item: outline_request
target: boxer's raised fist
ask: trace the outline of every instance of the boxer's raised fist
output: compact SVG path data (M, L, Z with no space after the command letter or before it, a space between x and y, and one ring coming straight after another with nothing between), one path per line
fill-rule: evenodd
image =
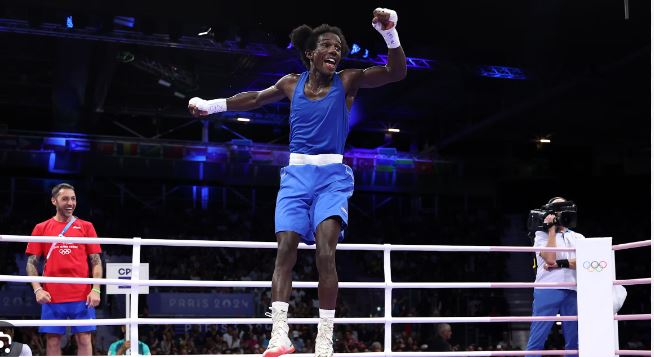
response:
M379 31L385 30L389 30L397 25L398 17L396 11L384 8L376 8L373 12L373 16L372 23L373 27Z

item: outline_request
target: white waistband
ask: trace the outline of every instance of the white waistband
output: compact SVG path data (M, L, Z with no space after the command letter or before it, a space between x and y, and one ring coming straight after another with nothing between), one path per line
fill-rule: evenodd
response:
M343 159L343 155L337 154L320 154L312 155L308 154L290 153L289 161L289 165L314 165L319 166L338 163L342 163Z

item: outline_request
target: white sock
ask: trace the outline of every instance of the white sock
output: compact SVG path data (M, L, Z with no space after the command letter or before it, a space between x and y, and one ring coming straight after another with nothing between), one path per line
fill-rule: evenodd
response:
M278 301L274 301L276 302L272 302L272 308L275 310L286 312L288 312L289 306L290 305L286 302Z
M319 309L319 317L322 318L326 318L333 319L335 316L335 310L331 310Z

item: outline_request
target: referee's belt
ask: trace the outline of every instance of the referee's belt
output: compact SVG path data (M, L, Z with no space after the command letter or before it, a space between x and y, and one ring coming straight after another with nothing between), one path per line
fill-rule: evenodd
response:
M289 161L289 165L313 165L320 166L332 164L343 163L343 155L339 154L318 154L314 155L306 154L294 153L290 153Z

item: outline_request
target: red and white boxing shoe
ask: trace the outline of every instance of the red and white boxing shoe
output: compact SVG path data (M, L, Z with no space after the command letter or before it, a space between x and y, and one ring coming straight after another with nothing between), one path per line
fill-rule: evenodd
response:
M294 353L295 349L288 336L289 327L287 321L287 312L271 308L272 313L266 313L267 316L273 318L273 324L270 341L266 350L263 354L263 357L277 357L283 355Z
M315 357L332 357L334 352L333 351L333 319L327 318L321 318L318 327L318 331L315 344Z

